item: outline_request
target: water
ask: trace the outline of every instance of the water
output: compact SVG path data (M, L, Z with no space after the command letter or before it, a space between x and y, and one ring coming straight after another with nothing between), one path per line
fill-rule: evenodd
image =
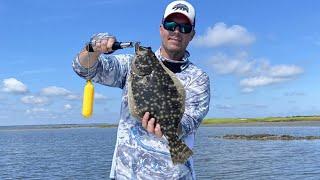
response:
M268 180L273 179L320 179L320 140L270 141L258 141L232 140L216 139L209 136L221 136L227 134L259 134L263 133L274 134L286 134L295 136L320 135L320 127L202 127L198 132L195 149L195 168L198 179L235 179L239 180L244 179L264 179Z
M214 138L211 136L219 136L227 134L256 134L260 133L279 134L287 134L297 136L315 135L320 136L320 127L200 127L197 134L194 152L195 169L198 179L316 179L320 179L320 140L270 141L259 141L227 140ZM0 130L0 179L108 179L116 136L116 128L76 128L74 129L56 129L34 130Z
M0 179L10 178L15 179L108 179L116 136L116 128L77 128L75 129L26 130L10 131L0 131Z

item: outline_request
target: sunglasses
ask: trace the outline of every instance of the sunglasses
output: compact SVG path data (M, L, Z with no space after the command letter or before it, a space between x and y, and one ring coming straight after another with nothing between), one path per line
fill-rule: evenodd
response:
M164 29L168 30L169 31L175 31L176 27L180 27L178 29L180 33L188 34L189 33L192 31L193 27L191 24L180 24L173 21L164 21L163 24Z

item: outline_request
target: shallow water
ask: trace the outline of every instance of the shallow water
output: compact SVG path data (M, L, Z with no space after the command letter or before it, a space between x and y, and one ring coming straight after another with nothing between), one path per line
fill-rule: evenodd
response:
M200 127L197 134L194 152L195 169L198 179L319 179L320 175L320 140L269 141L226 140L222 139L212 138L212 136L221 136L227 134L259 134L263 133L276 134L286 134L298 136L316 135L320 136L320 127ZM108 179L116 136L116 128L73 128L69 129L17 130L0 130L0 179Z
M209 136L221 136L227 134L260 134L264 133L273 134L286 134L296 136L320 135L320 127L202 127L198 132L195 149L195 167L198 179L319 179L320 175L320 150L320 140L303 140L283 141L279 140L275 141L258 141L236 140L226 140L213 138Z

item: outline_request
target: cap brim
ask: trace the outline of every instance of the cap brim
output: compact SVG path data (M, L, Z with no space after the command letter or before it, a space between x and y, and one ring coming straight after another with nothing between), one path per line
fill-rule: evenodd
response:
M165 16L163 20L165 20L175 15L181 15L185 17L189 22L189 23L193 25L193 23L189 18L188 16L183 13L179 12L176 12L172 13L166 16L166 18Z

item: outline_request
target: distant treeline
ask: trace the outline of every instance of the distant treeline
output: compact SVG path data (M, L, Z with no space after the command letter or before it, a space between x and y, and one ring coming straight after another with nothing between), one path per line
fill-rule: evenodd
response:
M7 126L0 126L0 130L17 130L34 129L53 129L70 128L104 128L113 127L117 127L117 124L108 124L100 123L96 123L94 124L59 124L41 125L25 125Z

